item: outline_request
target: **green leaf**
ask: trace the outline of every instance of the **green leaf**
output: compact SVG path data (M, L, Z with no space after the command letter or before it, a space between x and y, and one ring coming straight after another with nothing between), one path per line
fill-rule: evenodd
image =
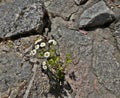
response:
M58 56L54 58L55 63L57 64L59 62L60 58Z
M60 71L63 71L63 67L61 65L59 68Z
M49 51L51 55L51 57L54 56L55 50L54 49L50 49Z
M37 51L37 55L36 53L37 58L43 57L44 54L40 51Z
M68 64L72 62L71 57L70 59L70 54L69 53L67 54L66 55L65 63Z
M60 80L63 80L64 79L64 75L62 71L58 70L56 73L56 77Z
M47 65L54 65L55 63L53 59L49 59L47 63L49 64Z
M72 62L71 58L70 60L69 58L66 62L66 64L68 64Z
M70 58L70 53L67 53L66 56L66 58Z

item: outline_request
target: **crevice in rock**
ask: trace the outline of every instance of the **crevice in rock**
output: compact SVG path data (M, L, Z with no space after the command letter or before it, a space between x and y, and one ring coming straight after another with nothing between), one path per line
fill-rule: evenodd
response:
M68 17L64 16L59 13L55 12L52 12L48 11L50 18L53 18L60 17L65 21L70 21L71 16L76 13L78 12L79 8L78 9L71 13Z
M76 13L78 12L79 8L77 10L70 14L67 20L68 21L70 21L71 16Z
M0 38L0 42L4 41L3 40L3 38Z
M52 18L61 17L64 21L68 21L68 17L66 17L56 12L50 12L49 10L48 14L49 12L49 16L52 20Z
M43 19L44 27L43 28L43 32L45 32L45 28L48 28L49 29L48 32L52 31L51 30L51 21L47 10L45 8L45 13Z
M12 40L16 40L20 38L29 37L30 36L40 34L34 30L30 30L32 31L21 33L22 34L17 34L9 37L3 38L2 37L3 40L2 41Z

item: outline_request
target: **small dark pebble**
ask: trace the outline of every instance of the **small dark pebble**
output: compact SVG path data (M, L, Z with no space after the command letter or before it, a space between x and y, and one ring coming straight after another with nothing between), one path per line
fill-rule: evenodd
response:
M73 72L69 74L69 76L72 80L76 80L76 77L74 71Z

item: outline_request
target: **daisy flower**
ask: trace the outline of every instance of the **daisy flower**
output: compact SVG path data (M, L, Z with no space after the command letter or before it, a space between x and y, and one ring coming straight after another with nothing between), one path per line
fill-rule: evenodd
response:
M35 45L35 48L36 50L39 49L40 46L38 45L39 44Z
M52 42L53 45L57 45L57 42L54 40L49 40L48 43L51 44Z
M45 47L46 45L46 43L42 42L40 45L40 47Z
M31 51L30 54L31 55L33 55L33 57L36 53L36 49L35 49Z
M45 65L41 67L45 70L47 69L47 66Z
M44 55L45 59L46 58L50 57L50 52L45 52Z
M46 61L43 61L42 64L44 67L46 65Z

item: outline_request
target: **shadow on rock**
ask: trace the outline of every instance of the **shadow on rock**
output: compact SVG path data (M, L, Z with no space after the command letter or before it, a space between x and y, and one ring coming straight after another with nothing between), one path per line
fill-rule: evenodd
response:
M61 79L58 79L49 69L45 71L43 70L44 73L48 76L49 82L50 87L49 92L45 93L44 94L45 97L47 98L49 93L50 94L51 94L55 96L55 98L64 98L70 95L70 94L67 93L72 92L72 89L70 85L65 79L65 77Z

